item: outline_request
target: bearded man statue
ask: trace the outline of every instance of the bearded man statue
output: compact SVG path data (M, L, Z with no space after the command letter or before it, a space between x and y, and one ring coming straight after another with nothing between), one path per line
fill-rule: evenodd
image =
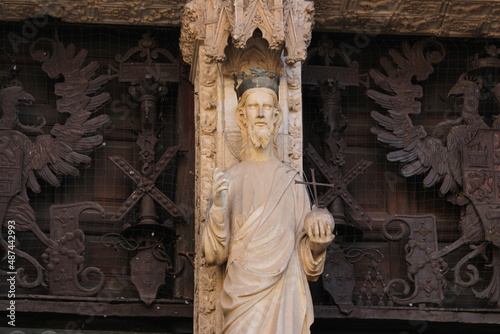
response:
M225 266L220 303L224 318L223 333L288 334L309 333L314 318L311 294L309 290L308 281L316 281L324 268L326 249L334 237L332 233L334 223L332 215L325 209L311 209L310 201L304 184L295 184L302 179L297 171L278 160L276 153L276 137L283 115L278 100L278 83L271 77L259 75L243 81L238 91L239 99L236 111L236 119L242 134L242 162L223 172L215 169L211 201L209 205L207 221L202 237L202 251L207 264Z

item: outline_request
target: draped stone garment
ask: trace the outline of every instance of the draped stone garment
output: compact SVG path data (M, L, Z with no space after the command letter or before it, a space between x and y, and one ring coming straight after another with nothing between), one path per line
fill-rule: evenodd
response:
M313 306L307 280L316 280L323 270L324 264L325 252L316 258L312 256L303 225L305 216L310 210L310 205L304 184L294 184L300 177L295 170L283 164L276 159L263 162L245 161L225 171L224 176L229 182L225 208L221 209L209 208L207 224L202 239L202 248L207 258L215 259L213 264L226 265L221 297L221 304L224 316L224 324L223 333L288 334L309 333L309 328L313 321Z

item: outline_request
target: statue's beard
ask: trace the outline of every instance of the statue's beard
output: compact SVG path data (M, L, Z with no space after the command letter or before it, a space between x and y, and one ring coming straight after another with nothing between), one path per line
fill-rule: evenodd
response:
M254 127L256 126L251 126L248 130L248 135L254 147L259 148L266 148L269 144L272 138L272 132L269 126L261 127L263 126Z

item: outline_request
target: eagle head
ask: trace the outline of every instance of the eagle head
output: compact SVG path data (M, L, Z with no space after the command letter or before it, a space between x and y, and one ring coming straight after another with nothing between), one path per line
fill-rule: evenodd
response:
M20 124L19 123L17 115L18 110L17 110L16 106L21 103L30 105L35 100L33 96L25 91L20 85L13 85L15 86L10 86L0 89L0 105L2 112L2 116L0 120L0 128L14 129L15 126Z
M461 75L456 84L452 87L448 93L448 99L453 98L461 99L464 98L474 98L479 99L481 95L482 81L478 78L470 79L465 75Z
M13 106L13 107L21 103L29 105L35 100L33 96L25 91L21 86L14 85L16 86L11 86L4 88L0 90L0 101L1 105L6 107Z

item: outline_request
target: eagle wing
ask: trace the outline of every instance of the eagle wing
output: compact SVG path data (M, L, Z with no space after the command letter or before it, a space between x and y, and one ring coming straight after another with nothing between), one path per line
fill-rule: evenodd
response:
M388 160L405 163L401 173L407 177L419 174L427 173L423 183L426 188L441 183L440 192L443 195L457 190L457 178L460 174L458 160L438 139L429 136L423 127L414 125L409 115L421 113L421 103L417 100L423 96L421 86L414 84L415 77L418 81L425 80L434 70L432 64L441 61L445 55L445 50L442 44L434 40L424 40L416 43L411 47L407 42L402 45L402 54L393 49L389 50L390 59L386 57L381 57L381 64L385 71L385 74L376 70L370 70L370 75L381 91L371 89L367 91L368 96L388 111L386 115L372 110L371 115L381 127L372 128L372 132L377 135L378 140L398 150L391 152L387 155ZM434 50L424 52L430 48Z
M55 124L49 134L42 134L37 137L30 150L32 157L28 167L28 186L35 192L40 192L40 186L35 176L40 177L53 186L59 186L60 182L56 174L77 176L80 172L76 166L80 164L90 164L91 158L85 153L100 145L104 138L100 135L95 132L110 120L106 115L95 116L94 113L102 107L110 98L109 94L101 91L103 87L109 80L107 75L95 76L99 66L95 61L85 65L87 51L83 49L75 54L75 46L71 44L65 47L62 42L43 38L36 41L32 46L30 51L34 59L42 62L42 69L53 79L61 77L63 81L55 84L55 94L60 97L56 103L57 111L68 115L64 124ZM52 46L52 52L34 49L38 43L46 45L47 40Z

